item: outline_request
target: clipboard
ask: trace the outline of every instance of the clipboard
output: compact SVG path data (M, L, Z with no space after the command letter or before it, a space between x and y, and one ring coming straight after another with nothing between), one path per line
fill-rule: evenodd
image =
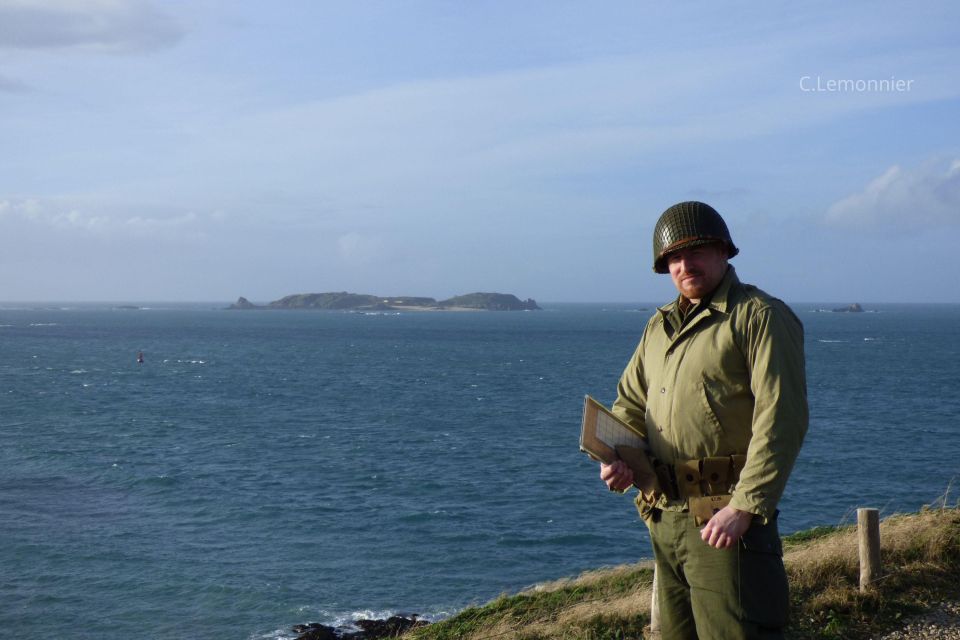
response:
M622 445L647 450L648 446L645 440L634 429L589 395L585 395L584 407L580 441L580 449L594 459L607 464L611 463L618 459L615 447Z

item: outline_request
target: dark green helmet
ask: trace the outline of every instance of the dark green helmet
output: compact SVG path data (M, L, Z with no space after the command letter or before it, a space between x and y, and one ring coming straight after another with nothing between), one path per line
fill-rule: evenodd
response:
M655 226L653 237L654 271L658 273L668 273L667 260L668 254L683 248L717 242L722 242L727 246L729 258L736 255L740 252L733 242L725 222L716 210L704 203L696 201L689 201L676 204L666 210L660 217Z

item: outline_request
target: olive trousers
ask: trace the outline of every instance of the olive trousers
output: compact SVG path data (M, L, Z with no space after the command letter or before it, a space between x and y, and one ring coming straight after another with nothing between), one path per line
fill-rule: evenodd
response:
M782 548L775 519L766 524L753 523L737 545L729 549L715 549L701 540L701 530L688 512L662 511L656 510L645 517L650 533L657 568L661 634L662 640L765 640L782 639L789 606L788 585L782 558Z

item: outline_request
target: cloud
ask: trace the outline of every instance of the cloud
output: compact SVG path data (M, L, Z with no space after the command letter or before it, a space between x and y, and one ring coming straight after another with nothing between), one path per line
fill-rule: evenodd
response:
M16 79L0 75L0 93L24 93L30 91L30 87L26 84Z
M91 234L114 234L124 237L153 237L164 234L173 235L184 233L187 237L203 235L207 223L218 225L225 220L224 214L216 212L208 216L202 216L193 212L177 213L152 213L148 215L141 213L142 207L130 205L89 205L77 200L62 198L44 199L36 198L0 199L0 224L14 225L19 223L29 225L35 228ZM91 214L91 209L98 211Z
M825 219L830 224L845 226L856 226L866 231L890 229L902 230L939 228L960 225L960 159L955 159L948 164L943 162L929 162L915 169L906 170L898 166L893 166L869 183L861 192L853 194L833 204L828 210Z
M183 30L173 18L153 6L146 0L8 0L0 4L0 48L15 49L82 49L111 52L147 51L172 46L183 36Z
M952 77L953 51L923 50L909 57L909 68L923 68L930 77L911 92L845 95L803 93L798 87L808 41L796 38L774 56L751 44L671 49L467 75L407 80L342 95L324 96L241 114L198 130L195 155L218 169L198 168L194 175L268 175L283 167L276 180L293 190L308 180L326 195L376 192L392 198L422 188L424 180L453 189L537 188L543 182L572 184L568 176L662 164L662 158L679 156L688 149L727 148L734 141L757 138L832 122L859 112L958 96L955 84L943 80ZM885 57L860 56L862 68L843 68L841 75L854 77L878 75L873 68L892 68Z

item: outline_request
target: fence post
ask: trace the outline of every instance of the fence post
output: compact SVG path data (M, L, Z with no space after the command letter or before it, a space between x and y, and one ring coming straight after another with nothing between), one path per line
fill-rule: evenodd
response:
M658 590L658 574L655 564L654 568L651 597L650 632L651 638L660 638L660 615L658 598L657 594Z
M879 513L877 509L861 508L857 510L860 571L860 592L866 591L871 583L879 579L881 575Z

